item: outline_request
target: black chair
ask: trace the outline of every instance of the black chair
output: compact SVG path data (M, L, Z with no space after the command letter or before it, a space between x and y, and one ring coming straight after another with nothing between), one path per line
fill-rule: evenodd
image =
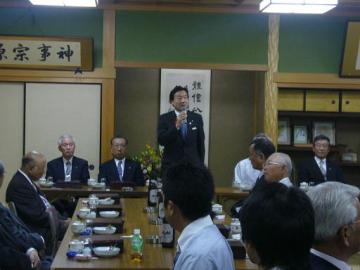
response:
M58 222L59 224L58 215L56 209L53 207L48 207L46 210L49 216L49 220L51 235L51 257L53 258L55 255L57 251L58 247Z

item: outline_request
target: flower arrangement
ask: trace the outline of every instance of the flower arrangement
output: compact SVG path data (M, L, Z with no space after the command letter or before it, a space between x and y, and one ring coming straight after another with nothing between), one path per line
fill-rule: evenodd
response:
M146 180L151 179L156 179L161 177L161 164L162 150L158 149L158 150L154 149L151 145L146 144L145 149L144 151L132 158L136 161L140 163L142 171L144 175Z

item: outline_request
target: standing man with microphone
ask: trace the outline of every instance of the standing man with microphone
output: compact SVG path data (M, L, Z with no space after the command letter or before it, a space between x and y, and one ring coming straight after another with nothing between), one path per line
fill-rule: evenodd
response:
M157 132L158 143L164 147L164 151L162 161L162 176L169 167L169 166L182 160L186 160L198 165L204 164L205 148L204 140L205 138L203 127L203 121L201 115L188 110L189 106L189 95L187 87L175 86L175 88L170 92L169 101L175 110L160 115Z

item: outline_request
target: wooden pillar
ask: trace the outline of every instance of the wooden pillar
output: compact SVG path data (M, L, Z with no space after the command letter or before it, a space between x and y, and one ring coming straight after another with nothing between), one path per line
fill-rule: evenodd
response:
M115 101L114 103L115 95L115 79L114 78L110 79L104 79L102 83L101 122L101 154L100 158L101 162L103 162L111 158L111 155L109 142L111 138L114 134L115 124ZM103 13L103 69L115 74L115 20L116 14L115 10L104 10Z
M274 80L274 74L277 72L278 68L279 53L278 49L279 37L279 31L280 15L269 15L269 21L268 54L268 66L269 68L265 75L265 99L264 122L264 131L273 141L276 146L277 142L277 124L277 107L278 91L277 86Z

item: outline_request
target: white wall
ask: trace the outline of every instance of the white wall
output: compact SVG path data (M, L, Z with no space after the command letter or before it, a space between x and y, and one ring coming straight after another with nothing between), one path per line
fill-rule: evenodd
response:
M60 135L67 133L73 135L76 141L76 146L75 155L88 160L89 164L95 165L95 170L90 173L92 177L97 177L100 155L100 130L101 108L101 85L95 84L73 84L41 83L26 83L26 102L25 109L26 113L25 126L25 152L33 150L37 150L46 155L48 161L61 155L57 148L57 141Z
M0 201L5 203L5 195L7 186L15 171L20 167L23 148L23 126L24 104L24 83L0 83L0 136L0 158L5 164L5 170L6 172L4 182L0 191Z

